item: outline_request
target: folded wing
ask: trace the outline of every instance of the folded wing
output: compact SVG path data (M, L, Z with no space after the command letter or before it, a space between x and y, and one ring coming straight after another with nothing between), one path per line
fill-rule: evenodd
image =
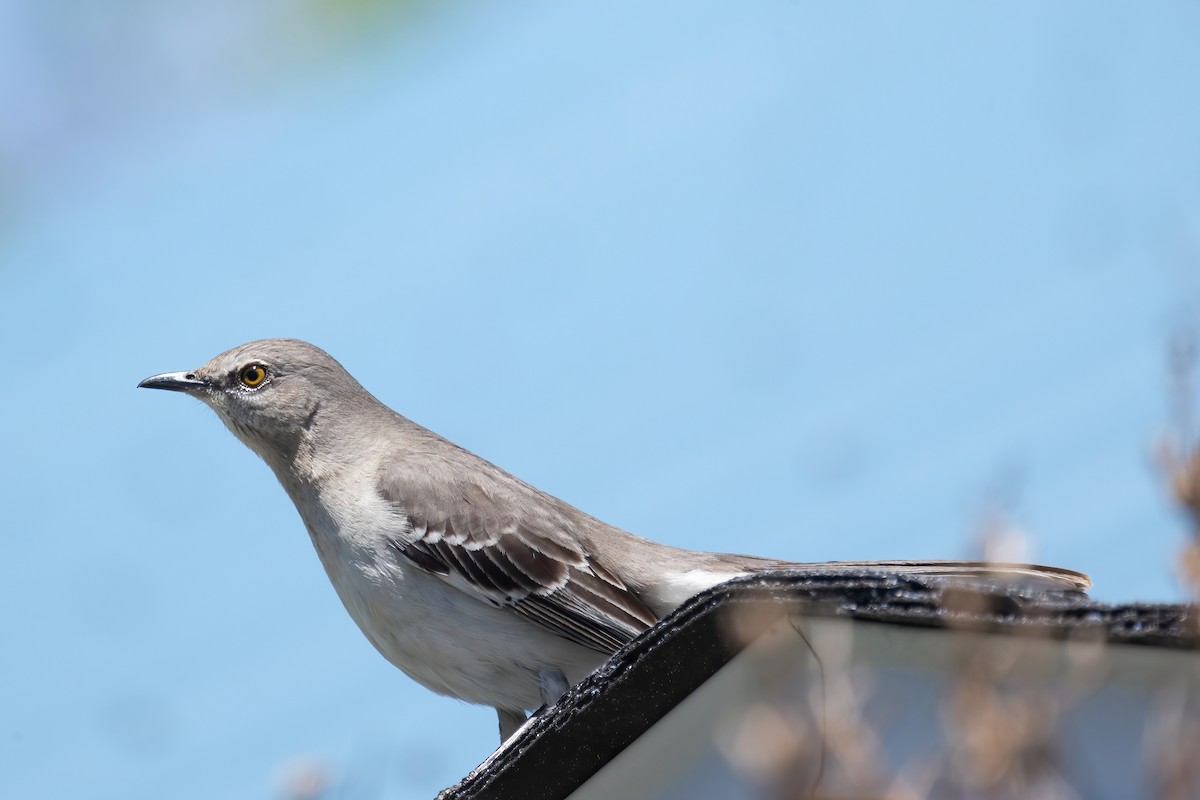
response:
M570 535L571 518L541 496L536 503L522 503L503 483L471 478L437 485L426 476L398 465L385 471L380 480L381 495L404 511L412 530L391 542L396 551L414 565L497 607L505 607L578 644L603 653L611 653L656 622L657 618L629 588Z

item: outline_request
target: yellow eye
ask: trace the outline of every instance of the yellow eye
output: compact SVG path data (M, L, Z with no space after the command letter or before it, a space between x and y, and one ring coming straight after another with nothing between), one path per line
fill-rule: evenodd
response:
M241 381L246 387L255 388L262 384L266 377L266 371L263 366L256 364L250 364L242 369L239 375Z

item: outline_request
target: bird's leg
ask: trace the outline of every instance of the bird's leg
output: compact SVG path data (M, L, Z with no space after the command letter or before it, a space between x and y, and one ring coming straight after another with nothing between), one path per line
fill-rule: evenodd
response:
M499 724L499 729L500 739L502 744L518 731L521 726L526 722L526 717L523 710L513 710L496 708Z
M561 669L543 668L538 671L540 695L545 708L557 702L570 687L566 677Z

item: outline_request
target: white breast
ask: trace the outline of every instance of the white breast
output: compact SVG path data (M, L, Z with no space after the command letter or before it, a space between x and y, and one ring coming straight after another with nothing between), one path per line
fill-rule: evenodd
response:
M294 498L326 571L348 612L378 651L409 676L431 690L470 702L508 709L533 709L541 704L537 672L542 668L561 669L573 685L603 662L605 656L557 636L510 609L496 608L458 589L445 580L415 567L390 544L404 531L404 517L380 497L342 496L327 488L315 497ZM339 485L364 485L354 481L337 481ZM377 521L389 520L382 529Z

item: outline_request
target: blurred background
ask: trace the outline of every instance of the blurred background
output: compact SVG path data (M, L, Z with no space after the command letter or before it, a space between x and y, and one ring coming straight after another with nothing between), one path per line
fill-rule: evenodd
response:
M1183 599L1175 562L1188 532L1154 463L1163 437L1185 434L1191 390L1171 376L1170 341L1186 340L1200 310L1200 10L1196 3L702 3L290 2L5 0L0 3L0 324L5 345L0 582L5 640L0 666L0 796L96 798L427 798L474 767L496 745L495 714L427 693L377 656L338 603L295 512L268 470L196 401L133 389L148 374L190 368L247 339L293 335L322 345L391 407L610 523L674 544L807 560L993 556L1037 559L1090 572L1102 601ZM1175 373L1186 372L1188 348L1176 346Z

